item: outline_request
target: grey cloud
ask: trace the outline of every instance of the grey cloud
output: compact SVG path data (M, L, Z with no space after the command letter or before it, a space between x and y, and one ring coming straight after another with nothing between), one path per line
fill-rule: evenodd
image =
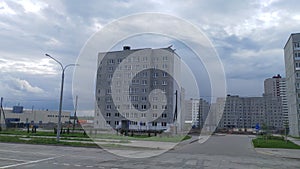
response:
M0 35L0 65L4 64L3 59L11 61L26 59L33 62L42 58L46 58L43 54L48 53L65 64L76 62L76 58L89 37L108 23L116 19L139 12L160 12L165 13L183 18L200 28L209 37L216 48L224 65L228 81L228 89L232 93L247 95L260 94L262 80L278 73L284 74L283 54L281 51L290 33L299 31L300 22L296 17L300 12L297 5L299 1L275 1L267 6L262 5L267 1L241 1L237 0L229 1L218 0L214 1L201 1L191 0L182 2L169 0L165 1L141 1L137 0L121 1L72 1L46 0L48 7L43 8L39 13L25 13L24 8L13 1L5 1L16 13L16 15L0 15L0 24L1 28ZM60 70L57 64L52 62L50 66L57 73L50 76L45 67L45 74L37 76L24 72L9 71L4 74L20 79L25 78L32 87L37 86L48 92L49 96L33 96L35 100L48 100L53 109L57 108L57 103L60 86ZM67 70L65 85L65 105L67 109L73 109L71 92L72 86L72 70ZM0 95L5 96L20 97L19 93L11 89L8 83L1 79L0 83L7 87L7 91L1 90ZM165 47L148 37L144 42L131 42L133 46L148 46ZM261 18L260 14L278 12L280 15L269 23ZM192 57L187 57L193 68L197 66ZM197 76L206 77L202 69ZM254 56L250 57L242 57L243 52ZM153 22L152 20L140 21L141 25L147 22ZM35 104L42 106L44 102L35 102ZM31 100L24 96L22 100ZM23 64L18 64L19 69ZM164 44L170 43L166 40ZM253 85L249 86L250 81ZM119 44L118 48L123 45Z

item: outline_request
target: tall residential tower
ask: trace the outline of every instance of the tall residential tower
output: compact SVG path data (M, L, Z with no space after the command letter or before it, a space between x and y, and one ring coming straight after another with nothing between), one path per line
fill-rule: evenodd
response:
M165 130L176 124L180 120L179 111L181 96L180 86L177 82L180 70L180 58L171 47L156 49L147 48L141 49L132 49L127 45L120 51L115 51L98 54L98 66L96 88L96 103L94 127L101 129L111 129L126 128L134 130Z
M267 97L278 97L280 100L281 98L282 110L283 120L283 124L286 125L288 124L288 106L286 90L286 78L282 78L279 74L275 76L274 76L271 78L265 79L264 84L264 96Z
M289 124L290 132L289 134L293 136L299 136L300 105L300 33L295 33L297 34L291 34L287 42L284 47L285 68L286 72L286 82L287 92L288 108Z

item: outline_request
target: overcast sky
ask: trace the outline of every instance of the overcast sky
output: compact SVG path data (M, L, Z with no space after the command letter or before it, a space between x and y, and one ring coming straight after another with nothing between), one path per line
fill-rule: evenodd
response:
M35 1L27 0L5 0L0 2L0 96L4 98L3 106L8 107L19 104L26 108L45 109L57 109L60 87L61 70L57 64L43 54L48 53L65 64L75 63L82 49L89 38L102 29L108 24L122 17L138 13L151 12L157 12L181 18L194 25L206 35L216 49L224 67L227 83L227 93L243 96L260 96L263 92L263 80L277 74L285 75L283 53L283 47L290 34L299 32L300 24L300 11L296 0L283 1L277 0L256 1L252 0L247 1L233 0L228 1L218 0L207 1L199 0L176 1L172 0L161 1L157 0L142 1L138 0L115 1L53 0ZM72 82L73 68L68 68L66 72L64 99L64 109L73 110ZM157 47L158 42L153 39L148 47ZM130 44L135 48L135 44Z

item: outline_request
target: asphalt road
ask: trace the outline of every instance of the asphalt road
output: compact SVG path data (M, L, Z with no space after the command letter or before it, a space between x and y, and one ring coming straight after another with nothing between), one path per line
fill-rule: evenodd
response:
M296 159L283 159L256 153L252 147L248 136L240 136L229 135L225 136L213 136L206 142L202 144L195 142L175 149L161 155L149 158L131 159L122 157L109 153L104 150L95 148L82 148L55 146L16 144L0 143L0 168L15 168L19 169L23 168L38 169L38 168L49 169L57 168L62 169L100 168L111 169L135 168L139 169L148 168L158 169L191 168L209 168L213 169L220 168L236 169L259 168L265 168L280 169L287 168L291 169L300 167L300 161ZM119 150L122 151L130 151L134 154L134 150Z
M236 135L217 135L219 136L214 136L209 138L209 140L201 144L191 144L184 146L181 150L179 147L179 151L176 151L176 152L192 154L198 154L215 155L236 156L257 156L257 154L254 149L251 143L251 136L241 135L240 136Z

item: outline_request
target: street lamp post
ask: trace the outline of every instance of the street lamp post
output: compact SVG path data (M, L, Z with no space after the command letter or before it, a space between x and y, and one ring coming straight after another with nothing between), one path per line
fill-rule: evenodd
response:
M74 66L78 66L78 64L69 64L64 66L63 64L48 54L44 54L48 57L52 59L60 65L62 70L61 88L60 95L59 112L58 117L57 134L57 142L59 142L60 138L61 122L62 105L63 95L64 79L64 74L67 67Z

